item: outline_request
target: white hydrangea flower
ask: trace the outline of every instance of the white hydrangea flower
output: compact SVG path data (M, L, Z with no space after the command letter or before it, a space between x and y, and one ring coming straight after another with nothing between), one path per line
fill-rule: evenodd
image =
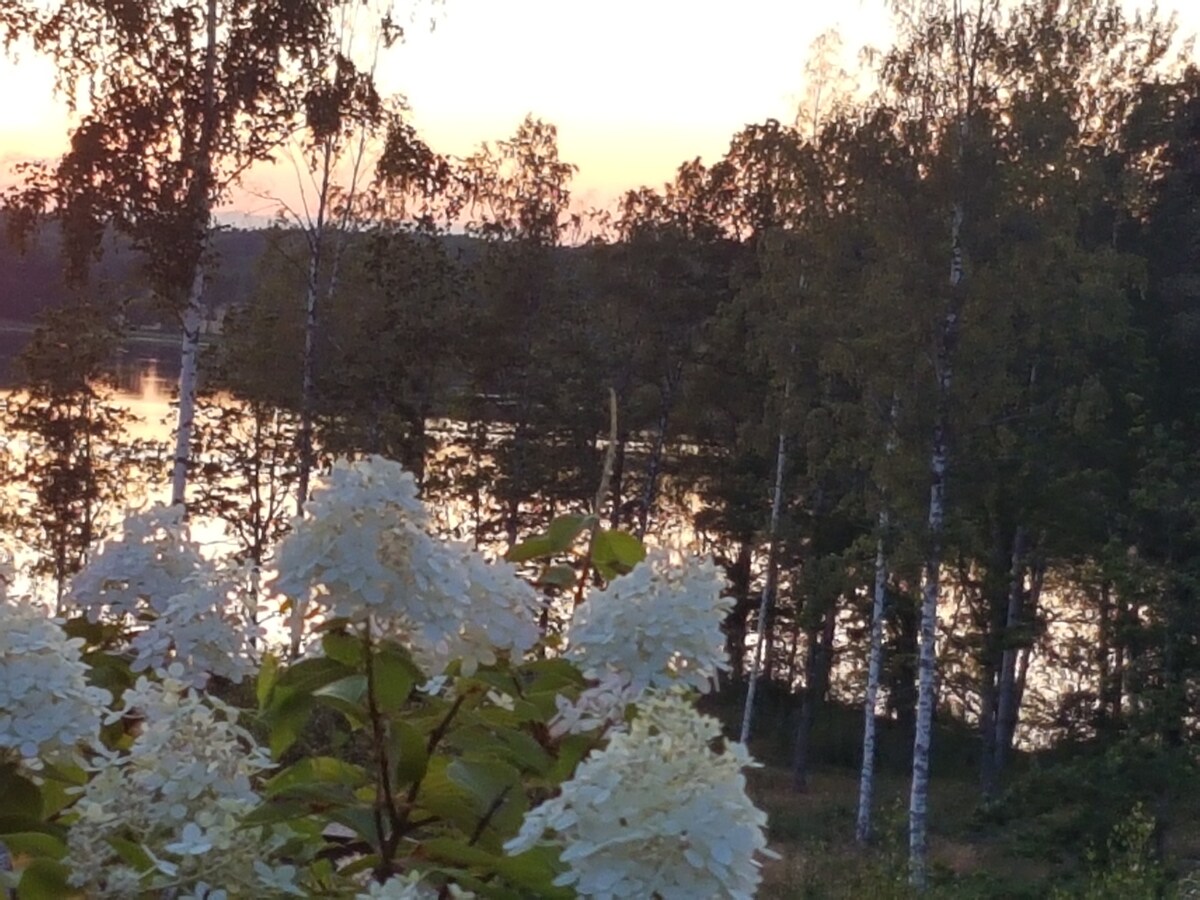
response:
M366 890L357 894L355 900L437 900L440 891L421 882L421 872L409 872L404 875L394 875L384 883L372 882ZM476 895L455 885L447 885L448 896L456 900L474 900Z
M7 599L0 587L0 750L12 750L29 765L38 766L37 759L72 751L77 744L95 742L106 707L113 700L108 691L89 685L87 678L88 667L81 659L82 639L68 637L61 627L62 620L51 618L46 611L26 599Z
M361 622L368 618L410 646L419 663L436 673L452 660L461 660L465 674L494 661L496 649L520 656L537 641L537 594L507 562L488 563L465 542L439 540L427 532L429 516L417 496L415 480L396 463L379 457L350 462L339 459L328 476L317 479L305 518L294 520L292 531L281 542L276 557L279 573L275 587L298 604L316 604L329 615Z
M105 542L86 567L73 578L71 586L72 600L95 622L105 613L136 617L148 606L152 608L180 590L180 586L206 564L198 546L188 538L183 507L158 504L149 509L129 516L123 521L121 537Z
M110 722L130 716L139 720L139 731L127 751L99 750L88 768L91 776L72 809L76 817L68 832L66 862L71 871L71 883L93 898L126 897L170 887L182 898L304 896L295 882L295 867L270 864L269 860L285 839L283 831L242 827L241 819L261 802L251 781L271 766L269 756L236 721L236 710L187 688L182 665L174 664L161 685L142 677L123 697L121 707L110 714ZM112 839L135 841L155 864L149 872L139 873L125 864L113 849Z
M72 599L94 622L102 618L124 622L131 630L130 648L134 653L133 670L161 672L174 662L184 665L189 683L201 687L211 674L238 682L255 671L262 632L244 587L245 573L235 568L225 568L206 558L190 535L180 507L158 506L126 519L121 538L106 542L90 564L72 580Z
M504 847L513 855L532 848L548 831L568 869L555 883L573 886L581 897L608 900L657 897L665 900L752 898L761 876L756 855L766 851L765 816L747 797L742 768L754 764L743 745L732 743L719 755L708 746L721 733L718 721L698 713L684 697L674 694L650 694L627 731L613 734L607 747L584 760L557 796L528 813L519 834Z
M587 600L575 609L567 631L567 657L576 662L586 676L602 681L613 674L624 677L635 692L684 684L707 692L719 671L728 667L722 623L734 604L731 598L721 596L725 581L711 558L675 563L666 551L651 549L645 560L627 574L614 579L601 590L591 591Z
M623 726L627 707L636 702L641 692L635 689L627 676L613 673L607 675L598 683L585 689L575 701L560 695L555 698L557 713L549 724L550 735L556 737Z

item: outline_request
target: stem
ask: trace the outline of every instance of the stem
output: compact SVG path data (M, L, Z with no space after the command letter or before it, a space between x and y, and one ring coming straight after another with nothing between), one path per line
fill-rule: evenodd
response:
M380 861L375 872L377 878L382 881L391 873L393 859L404 825L404 820L398 812L392 785L386 743L386 723L377 702L370 622L364 626L363 634L368 710L378 773L375 802L373 813L380 852ZM384 837L384 813L385 809L390 829L388 835Z
M468 842L468 846L474 846L482 836L488 825L495 815L503 805L508 795L511 791L513 785L508 785L503 789L491 803L474 830Z

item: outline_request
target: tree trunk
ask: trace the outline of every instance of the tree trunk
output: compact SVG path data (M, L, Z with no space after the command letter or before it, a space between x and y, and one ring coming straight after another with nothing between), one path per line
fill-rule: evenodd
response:
M305 320L301 386L298 471L296 501L296 515L301 518L308 498L310 477L313 464L313 412L315 389L315 348L318 317L317 304L322 252L324 241L325 208L328 196L331 159L331 149L326 145L324 156L324 171L318 201L318 210L315 228L308 233L309 251L305 297ZM290 637L290 656L295 659L299 654L303 633L306 608L305 603L294 601L289 625Z
M751 568L752 555L750 541L745 541L740 544L737 558L729 569L728 574L735 602L733 609L726 618L724 625L727 649L730 660L730 676L737 681L745 676L745 640L747 628L747 618L752 607L750 592Z
M889 576L886 550L890 520L887 490L881 486L877 526L878 530L874 577L874 588L870 640L868 655L868 678L864 703L863 743L856 828L856 842L864 846L870 840L876 752L876 726L879 687L882 674L884 621L886 613L886 595ZM895 450L897 441L897 420L899 409L899 394L893 389L889 411L885 456L889 459Z
M1002 730L999 735L998 742L1003 748L1003 752L1007 755L1014 745L1015 733L1019 720L1019 714L1025 693L1030 659L1033 651L1033 643L1027 643L1018 653L1013 691L1013 701L1000 723ZM1033 568L1027 602L1024 615L1027 622L1032 622L1036 617L1045 575L1045 564L1039 561Z
M950 283L953 296L941 326L936 355L936 412L930 459L931 480L928 525L928 544L926 554L921 614L919 680L909 813L909 851L910 883L921 891L927 886L928 840L928 798L933 717L936 700L936 640L948 459L948 426L953 350L956 342L961 298L958 294L963 275L963 253L960 239L963 216L963 205L956 202L953 215Z
M624 475L627 446L629 436L628 432L622 432L619 436L615 450L611 478L611 497L612 509L610 519L610 527L615 530L621 528L622 518L622 509L624 502Z
M866 694L864 705L864 722L858 806L856 825L856 842L866 844L870 838L874 783L877 705L883 658L883 624L886 611L886 595L888 575L885 538L889 525L889 516L886 508L881 508L878 515L879 532L875 562L874 589Z
M206 39L204 66L204 104L198 149L193 161L188 200L195 230L196 246L188 249L194 254L195 264L183 317L178 419L172 477L172 505L186 506L186 489L196 402L199 336L203 319L204 259L211 227L212 192L213 188L212 158L216 136L216 78L218 13L217 0L208 0L205 13Z
M893 602L891 608L896 634L889 679L888 702L889 712L894 715L901 740L911 746L915 738L917 694L917 669L919 629L918 608L912 596L904 594L901 602Z
M831 604L825 615L822 628L808 630L809 642L806 669L806 682L793 756L793 789L800 792L807 790L810 765L810 752L811 736L818 706L822 703L828 689L832 660L833 645L836 629L836 602Z
M310 477L313 464L313 413L315 389L315 349L318 318L318 295L324 240L326 207L328 200L333 150L327 142L324 148L322 177L318 192L316 221L307 233L309 249L305 297L305 318L300 407L299 452L297 487L297 516L303 515L303 507L308 498Z
M785 432L781 421L778 437L775 479L769 523L767 572L760 599L758 618L758 634L744 706L740 735L740 740L744 745L750 737L757 684L770 629L770 611L776 589L777 573L776 555L778 531L782 502L783 486L787 452ZM789 383L784 391L785 405L790 389Z
M991 796L1003 774L1011 739L1007 723L1015 721L1016 689L1018 650L1014 633L1020 625L1025 596L1025 571L1026 535L1023 527L1018 526L1013 536L1012 559L1008 600L1003 635L1003 652L998 684L995 732L993 743L992 783L988 786Z
M660 477L667 436L676 380L680 374L677 367L675 375L664 378L660 396L660 411L657 430L652 451L647 464L646 480L642 500L637 531L638 540L643 540L648 530L649 519L657 497L658 481Z
M185 505L187 480L197 395L199 338L203 314L202 304L204 281L203 265L198 262L184 315L179 384L179 403L172 477L172 505Z

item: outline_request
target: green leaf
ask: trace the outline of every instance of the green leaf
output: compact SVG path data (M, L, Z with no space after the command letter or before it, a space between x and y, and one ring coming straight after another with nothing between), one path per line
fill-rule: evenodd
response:
M555 552L564 552L570 549L582 532L596 523L596 517L591 515L565 514L555 518L548 527L545 536L555 548Z
M356 670L360 669L363 659L364 649L362 641L353 635L338 631L326 634L322 639L322 646L326 656Z
M447 776L451 781L465 789L473 799L472 807L478 818L488 816L488 827L503 834L515 833L520 825L528 806L519 771L507 763L495 758L460 758L451 762L447 769Z
M345 677L355 674L353 670L338 661L325 657L319 657L304 660L288 665L276 681L276 694L283 692L290 694L310 694L324 686Z
M518 674L525 686L525 692L561 691L564 687L583 687L586 681L574 664L560 657L555 659L539 660L524 664L518 669Z
M19 832L4 835L3 842L13 855L27 855L33 857L59 859L66 855L67 847L63 841L52 835L41 832Z
M561 589L568 589L574 586L576 581L576 572L571 566L563 564L553 564L545 567L538 577L536 583L541 586L557 587Z
M269 652L264 655L256 682L256 698L260 710L265 708L274 688L279 671L279 658Z
M389 751L394 783L397 788L416 783L424 777L428 765L427 736L406 721L392 721L390 727L390 742Z
M314 698L334 698L353 705L359 704L364 696L367 688L367 679L365 675L355 674L340 679L313 691Z
M342 714L346 719L350 728L356 730L364 727L368 720L369 715L363 704L349 702L339 697L325 694L314 695L314 700L321 705L335 710Z
M52 826L38 818L20 815L0 814L0 836L16 833L35 831L50 833L54 830Z
M423 849L433 860L468 867L482 874L498 874L514 887L521 889L522 896L568 900L575 897L574 890L554 887L552 883L561 870L555 851L549 848L536 848L516 856L492 852L456 838L433 838L423 843Z
M314 702L311 696L304 694L297 694L285 698L283 701L273 702L272 707L264 718L270 730L269 743L272 755L275 759L279 759L286 750L296 741L308 720Z
M265 783L265 797L274 797L302 786L318 783L330 783L344 785L353 788L368 783L369 779L362 767L331 757L318 756L303 759L274 776Z
M641 542L635 537L625 532L614 530L601 530L595 536L592 546L592 561L598 572L607 580L628 572L645 558L646 552Z
M19 772L14 764L0 765L0 797L3 801L5 815L27 817L34 820L41 819L44 813L43 797L38 786Z
M424 676L407 655L396 648L384 647L373 657L375 701L383 712L392 712L403 708L408 701L416 684L424 680Z
M291 821L309 815L311 811L310 805L293 800L282 800L276 799L260 805L242 818L242 824L247 826L268 825Z
M560 783L569 779L581 761L593 748L595 743L593 739L585 735L572 734L565 736L558 746L558 755L550 772L549 780L555 783Z
M330 811L327 815L329 819L350 829L363 840L374 848L378 849L380 845L380 839L376 829L374 811L372 807L365 806L342 808Z
M117 837L109 837L108 842L120 858L138 872L146 872L154 868L154 862L143 846L134 841Z
M505 554L504 558L509 562L518 563L553 555L555 551L554 546L548 538L543 536L537 536L518 543L509 549Z
M61 900L75 893L67 882L69 871L66 866L55 860L40 858L32 861L23 871L16 892L18 900Z
M416 803L421 809L442 819L467 833L471 832L477 824L479 815L474 808L476 801L466 789L451 779L448 774L449 761L443 756L433 756L429 761Z
M597 521L596 517L591 515L566 514L557 517L551 522L544 534L532 537L514 546L504 555L509 562L520 562L564 553L570 550L583 531L594 526Z

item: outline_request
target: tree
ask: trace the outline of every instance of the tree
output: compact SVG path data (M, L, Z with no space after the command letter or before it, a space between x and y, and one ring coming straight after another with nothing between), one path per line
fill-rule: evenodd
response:
M586 506L599 479L599 460L593 447L601 425L604 395L582 377L578 350L583 344L583 316L568 313L567 304L574 298L556 252L580 222L569 213L570 182L577 168L559 158L555 126L528 115L512 138L483 146L463 163L462 174L471 218L467 233L484 241L483 252L476 265L474 292L482 303L473 325L475 339L487 341L487 352L472 352L475 396L495 398L494 418L503 422L508 434L494 446L499 476L493 490L502 510L497 529L512 547L530 519L522 508L539 490L548 508L561 501ZM554 359L555 378L546 378L545 361ZM552 316L559 327L547 333L541 326ZM549 517L546 509L532 515L535 520Z
M172 502L183 504L194 414L199 336L204 314L205 270L214 223L213 210L248 166L267 159L291 131L307 101L308 72L317 71L330 47L331 0L206 0L183 4L158 0L134 4L113 0L61 0L39 17L33 38L38 49L52 56L59 67L58 87L72 104L77 90L86 86L87 109L72 130L70 149L55 166L33 169L19 202L24 211L55 213L62 227L70 275L82 278L107 226L128 234L144 254L154 288L183 323L179 416L172 476Z
M48 577L53 584L57 611L63 613L68 582L85 564L99 539L113 526L122 499L127 505L138 499L132 490L138 465L148 457L147 448L130 438L127 430L133 416L113 402L106 367L116 348L120 333L111 318L93 305L75 304L48 314L19 359L25 382L22 391L5 398L3 409L4 430L9 437L0 457L0 465L14 501L0 518L3 527L36 554L32 574Z

